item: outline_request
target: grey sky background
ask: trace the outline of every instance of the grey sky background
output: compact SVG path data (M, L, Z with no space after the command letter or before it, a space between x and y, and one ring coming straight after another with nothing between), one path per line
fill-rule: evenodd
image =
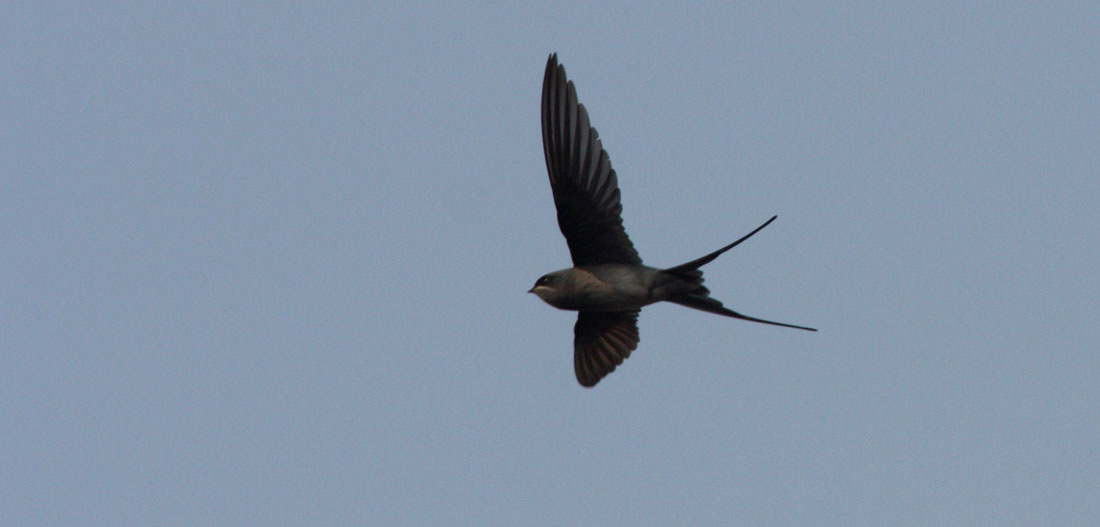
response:
M0 490L0 523L7 525L1100 525L1100 30L1100 7L1092 1L1040 9L1013 4L797 3L668 5L640 3L439 6L434 4L27 3L0 7ZM569 265L542 160L538 102L545 59L558 51L619 173L626 228L647 264L668 267L713 251L778 213L777 223L707 267L708 287L727 305L746 314L820 328L816 334L730 320L670 304L646 308L640 317L641 347L592 391L579 388L572 373L572 314L555 310L525 292L542 273Z

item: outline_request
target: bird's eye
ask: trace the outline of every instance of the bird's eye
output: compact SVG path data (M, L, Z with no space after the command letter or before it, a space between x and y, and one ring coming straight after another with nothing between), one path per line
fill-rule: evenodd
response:
M538 286L542 286L549 285L550 281L550 277L548 275L544 275L538 279L535 285Z

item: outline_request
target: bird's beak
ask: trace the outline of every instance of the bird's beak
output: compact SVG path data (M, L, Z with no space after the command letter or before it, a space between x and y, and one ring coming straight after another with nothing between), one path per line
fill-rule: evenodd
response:
M533 287L526 292L530 293L534 293L534 287Z

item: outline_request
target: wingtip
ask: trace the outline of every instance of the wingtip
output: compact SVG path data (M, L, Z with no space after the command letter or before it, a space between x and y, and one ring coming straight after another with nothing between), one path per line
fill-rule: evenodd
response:
M558 63L557 52L549 54L547 61L544 74L543 89L543 99L551 88L558 83L558 79L565 77L564 67Z

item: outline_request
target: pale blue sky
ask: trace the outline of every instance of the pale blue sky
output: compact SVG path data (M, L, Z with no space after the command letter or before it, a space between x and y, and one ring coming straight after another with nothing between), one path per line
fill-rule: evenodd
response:
M330 5L132 2L110 5L26 2L0 7L0 510L3 525L970 525L1100 525L1100 8L1094 1L1052 8L869 3L642 4ZM775 224L707 267L708 286L725 304L746 314L821 328L817 334L736 321L668 304L642 311L640 347L622 367L590 391L572 376L572 313L557 311L525 292L540 274L570 264L557 227L542 155L538 103L545 59L558 51L619 173L626 227L647 264L667 267L715 250L778 213Z

